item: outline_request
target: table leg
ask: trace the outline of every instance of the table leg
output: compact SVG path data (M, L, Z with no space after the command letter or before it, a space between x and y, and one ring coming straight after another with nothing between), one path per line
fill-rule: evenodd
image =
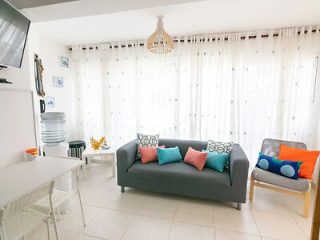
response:
M86 227L86 224L84 212L82 201L82 200L80 192L79 183L79 169L76 174L75 180L76 182L77 193L78 195L80 206L82 217L84 227Z
M115 175L115 165L114 161L115 163L114 159L114 155L112 153L111 157L110 155L104 155L104 157L103 157L107 165L108 161L109 163L109 158L111 158L112 170L112 177L116 176Z
M54 210L53 208L52 199L53 198L49 197L49 201L50 207L51 215L53 222L55 232L56 236L56 240L59 240L60 239L59 236L58 232L56 219Z
M88 175L87 177L87 167L86 160L82 161L81 169L84 174L84 178L87 179Z
M49 221L51 220L47 219L46 221L47 229L47 234L48 240L50 240L50 226Z
M0 240L5 240L5 234L3 229L0 225Z
M90 166L91 165L92 157L86 157L87 161L87 166Z
M112 177L115 177L115 161L116 163L115 158L115 154L113 154L112 159Z

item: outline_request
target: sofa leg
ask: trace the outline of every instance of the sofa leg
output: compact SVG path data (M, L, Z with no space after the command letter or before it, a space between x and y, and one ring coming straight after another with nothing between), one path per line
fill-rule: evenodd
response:
M123 186L121 186L121 192L124 193L125 191L125 187Z
M250 201L253 201L254 191L255 181L251 175L250 187L249 198Z
M237 203L237 210L241 210L242 208L242 204L241 203Z

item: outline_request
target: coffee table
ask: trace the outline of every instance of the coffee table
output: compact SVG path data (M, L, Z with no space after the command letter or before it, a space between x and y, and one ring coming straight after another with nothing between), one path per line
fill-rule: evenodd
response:
M102 157L103 159L103 160L107 161L111 160L112 166L112 177L116 176L115 175L116 154L116 149L112 148L106 149L101 149L95 150L91 148L86 148L82 153L82 159L85 159L89 167L94 159L94 157Z

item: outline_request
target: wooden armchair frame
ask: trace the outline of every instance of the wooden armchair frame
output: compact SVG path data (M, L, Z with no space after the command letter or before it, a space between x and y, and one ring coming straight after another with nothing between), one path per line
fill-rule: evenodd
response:
M305 192L300 192L288 189L265 183L260 182L255 180L251 177L250 186L249 197L249 199L252 203L253 200L254 194L254 189L255 187L259 187L274 191L293 196L304 199L304 207L303 216L306 218L308 218L311 199L311 191L312 187L311 182L309 182L309 186L307 191Z

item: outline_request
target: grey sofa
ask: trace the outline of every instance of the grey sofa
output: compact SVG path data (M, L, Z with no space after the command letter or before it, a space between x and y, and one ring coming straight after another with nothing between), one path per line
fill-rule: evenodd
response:
M140 160L136 160L137 146L137 140L133 140L117 150L117 181L123 193L126 187L130 187L148 191L158 192L214 200L236 202L239 210L241 209L241 203L246 203L246 196L248 173L249 163L247 158L240 145L234 143L230 158L230 166L229 171L225 171L221 173L205 167L202 172L191 166L182 162L160 165L156 162L145 164L141 164ZM189 146L197 150L207 149L207 141L184 140L160 139L159 145L164 145L168 148L178 146L183 159Z

